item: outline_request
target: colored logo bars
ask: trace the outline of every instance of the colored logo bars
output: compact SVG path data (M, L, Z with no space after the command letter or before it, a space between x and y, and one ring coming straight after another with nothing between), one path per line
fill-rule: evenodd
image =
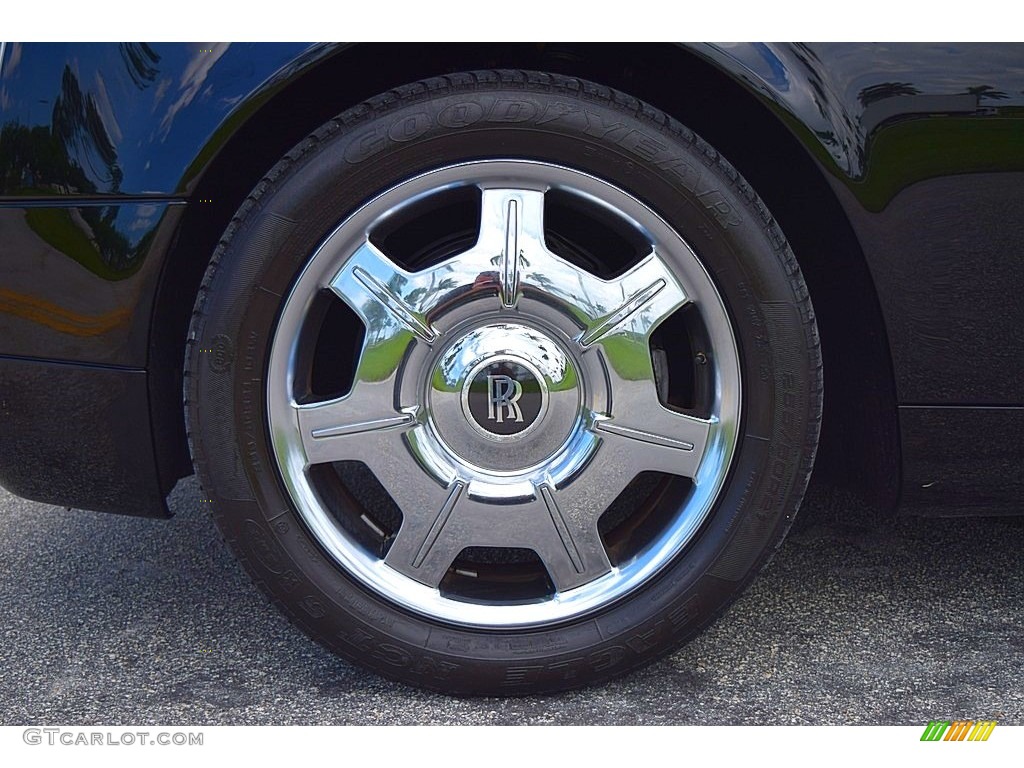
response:
M996 721L930 721L921 737L920 741L987 741L996 725Z

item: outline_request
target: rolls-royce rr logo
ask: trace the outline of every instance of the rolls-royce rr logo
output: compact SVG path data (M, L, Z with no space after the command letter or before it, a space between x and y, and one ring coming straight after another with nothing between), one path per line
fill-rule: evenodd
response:
M547 395L541 376L525 363L514 358L495 355L490 359L483 361L470 372L462 389L462 399L463 411L473 427L486 437L498 440L515 437L532 430L543 416Z
M502 424L506 417L517 422L523 422L523 415L518 403L523 393L523 388L520 382L506 375L487 375L489 399L488 404L488 419Z

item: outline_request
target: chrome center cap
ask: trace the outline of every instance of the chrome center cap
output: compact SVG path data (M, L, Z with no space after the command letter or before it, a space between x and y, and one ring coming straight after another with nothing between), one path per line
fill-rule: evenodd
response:
M551 456L564 444L579 421L582 396L577 369L566 350L547 333L526 325L507 322L495 322L468 331L443 350L433 368L427 388L430 421L442 445L461 462L492 470L515 472L530 469Z

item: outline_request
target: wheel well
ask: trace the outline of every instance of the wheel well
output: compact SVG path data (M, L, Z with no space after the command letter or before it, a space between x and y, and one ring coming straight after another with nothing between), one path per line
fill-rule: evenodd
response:
M825 411L814 480L850 488L878 506L893 507L899 488L898 432L892 363L878 298L858 240L822 171L780 120L764 104L715 67L683 48L666 45L514 45L486 46L468 45L380 45L343 48L271 98L229 141L196 184L191 196L213 201L202 206L189 206L167 259L156 297L149 360L151 411L161 477L167 490L176 479L191 473L181 403L184 346L192 304L211 254L235 211L263 175L298 141L335 115L369 96L423 77L470 69L493 68L537 69L582 77L623 90L665 111L709 141L743 174L767 205L789 239L808 284L821 332L825 378Z

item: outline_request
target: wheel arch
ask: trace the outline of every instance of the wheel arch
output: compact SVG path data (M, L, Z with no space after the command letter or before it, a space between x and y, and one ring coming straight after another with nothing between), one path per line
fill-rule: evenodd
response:
M297 60L280 82L251 94L252 106L244 120L222 126L211 145L193 162L194 176L187 183L190 200L212 202L189 206L165 261L152 313L149 360L150 409L161 477L166 487L191 472L181 402L184 347L192 303L217 242L246 196L281 156L323 122L367 97L404 83L445 72L496 67L546 70L593 80L622 90L653 104L700 134L727 157L763 199L789 239L806 278L818 318L824 355L825 407L815 478L854 489L879 506L894 506L899 489L899 450L893 366L879 301L860 243L828 180L812 130L788 109L785 98L763 83L755 85L739 66L703 47L558 45L359 46L324 47Z

